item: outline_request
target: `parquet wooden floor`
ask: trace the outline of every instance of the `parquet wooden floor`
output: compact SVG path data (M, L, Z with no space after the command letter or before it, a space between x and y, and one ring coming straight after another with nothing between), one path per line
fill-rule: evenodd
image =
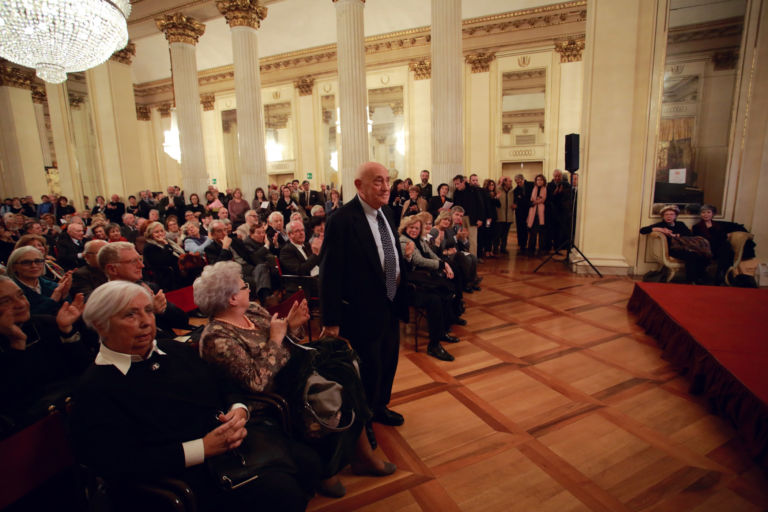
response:
M453 362L441 362L424 354L427 332L420 333L420 352L414 352L411 327L403 328L400 357L391 407L405 415L405 425L397 428L375 425L381 456L396 463L399 471L387 478L356 477L346 471L341 477L349 492L344 499L314 498L308 508L313 511L607 511L768 511L768 478L751 461L734 430L721 419L708 413L704 403L687 393L687 382L662 359L654 340L645 335L625 308L634 283L630 278L575 276L553 261L536 274L531 273L540 260L512 256L487 261L481 268L483 290L466 296L468 325L453 329L462 342L444 345L457 359Z

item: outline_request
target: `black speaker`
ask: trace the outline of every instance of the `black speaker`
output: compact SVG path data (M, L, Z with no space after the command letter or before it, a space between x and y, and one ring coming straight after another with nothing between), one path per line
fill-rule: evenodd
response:
M569 172L573 172L579 169L579 134L574 133L565 135L565 167Z

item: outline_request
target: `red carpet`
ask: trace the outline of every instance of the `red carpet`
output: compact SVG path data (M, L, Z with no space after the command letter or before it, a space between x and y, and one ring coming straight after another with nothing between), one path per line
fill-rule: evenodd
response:
M691 392L705 395L716 412L730 420L741 433L753 454L762 465L768 466L768 326L768 290L682 285L659 283L637 283L628 305L629 310L638 315L638 323L651 335L655 337L664 351L664 356L684 371L691 380Z

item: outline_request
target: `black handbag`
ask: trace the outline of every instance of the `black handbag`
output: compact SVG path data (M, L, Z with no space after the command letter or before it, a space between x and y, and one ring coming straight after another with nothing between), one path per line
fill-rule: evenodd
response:
M267 421L246 426L248 433L239 447L207 460L208 469L220 488L226 491L234 490L256 480L264 473L270 471L280 471L284 473L297 474L297 468L289 450L286 438L275 424Z

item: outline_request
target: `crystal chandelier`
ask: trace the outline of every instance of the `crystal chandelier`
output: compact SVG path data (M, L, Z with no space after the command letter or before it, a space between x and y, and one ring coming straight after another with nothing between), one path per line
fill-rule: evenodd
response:
M131 8L129 0L0 0L0 56L20 65L36 69L36 75L47 82L60 83L66 80L66 73L81 71L97 66L108 59L114 52L124 48L128 41L127 21Z

